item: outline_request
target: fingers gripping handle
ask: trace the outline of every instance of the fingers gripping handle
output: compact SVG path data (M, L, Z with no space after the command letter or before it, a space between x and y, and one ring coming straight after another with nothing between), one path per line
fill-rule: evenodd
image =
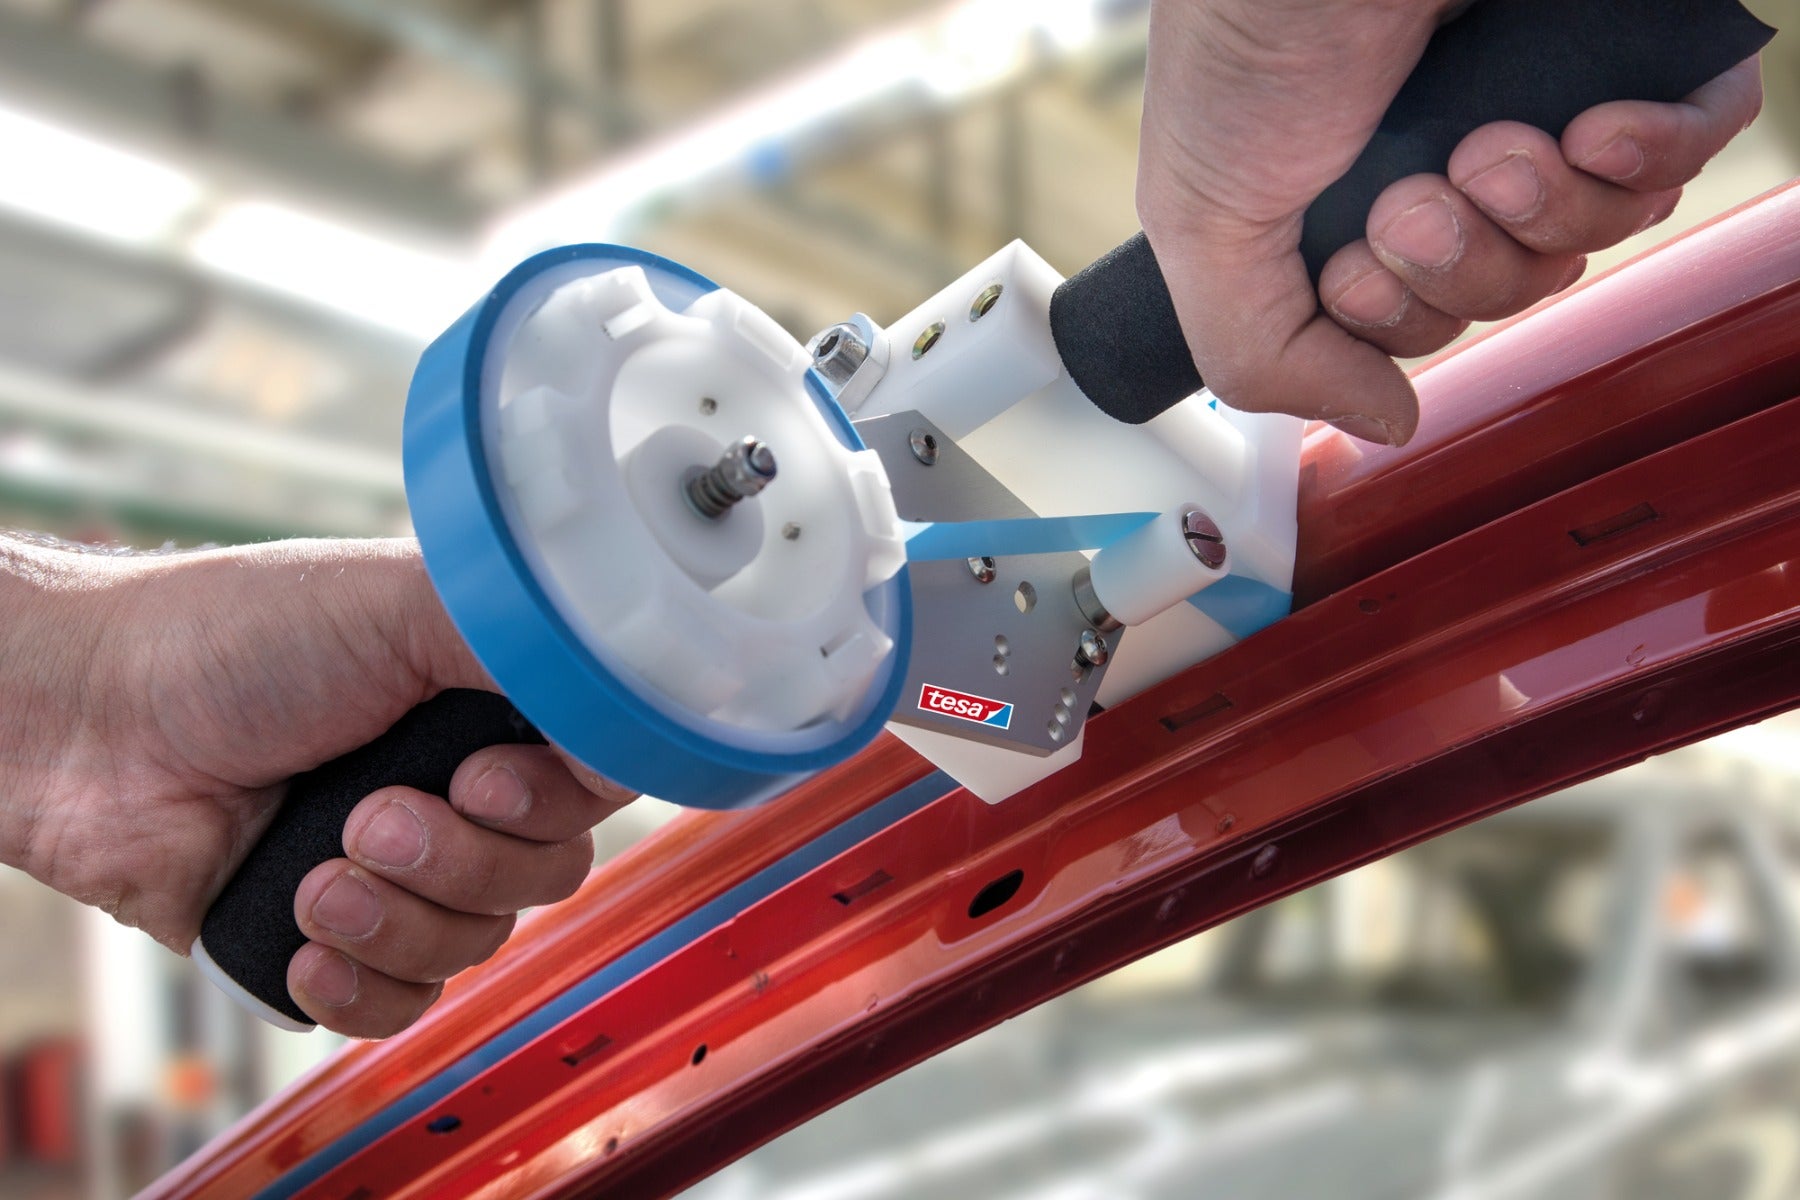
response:
M1482 0L1438 31L1359 158L1305 213L1300 248L1314 282L1332 253L1363 236L1368 212L1386 186L1415 173L1442 173L1455 146L1472 130L1497 120L1519 120L1558 135L1575 116L1598 104L1620 99L1677 101L1759 50L1774 33L1733 0ZM1051 300L1051 325L1059 352L1077 385L1103 412L1128 423L1146 422L1201 387L1159 267L1142 233L1064 283Z
M196 961L219 985L257 1015L287 1029L310 1029L311 1019L295 1004L287 990L288 962L307 941L294 917L295 894L303 877L321 863L344 856L343 829L352 810L367 796L384 787L400 785L443 796L462 761L484 747L501 744L542 744L545 740L504 697L482 691L449 690L413 709L377 740L294 779L275 819L207 913L194 952Z

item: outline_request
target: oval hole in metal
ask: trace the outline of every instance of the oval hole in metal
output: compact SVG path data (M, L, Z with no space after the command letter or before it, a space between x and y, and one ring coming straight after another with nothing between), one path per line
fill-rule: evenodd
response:
M979 919L1004 905L1016 895L1024 879L1023 870L1014 870L990 882L979 891L971 902L968 911L970 918Z

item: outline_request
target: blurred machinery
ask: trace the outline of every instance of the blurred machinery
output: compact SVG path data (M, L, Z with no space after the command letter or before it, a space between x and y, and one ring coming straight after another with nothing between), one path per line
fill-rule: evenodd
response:
M0 194L0 520L85 537L190 542L288 534L404 532L397 449L403 383L422 342L527 247L618 238L700 267L805 336L858 306L885 322L1018 235L1066 274L1130 232L1146 0L680 0L655 5L624 0L133 0L0 1L0 146L10 167ZM1679 227L1790 176L1800 162L1800 70L1785 38L1769 60L1769 117L1728 152L1675 218ZM1795 0L1759 0L1751 6L1778 25L1791 22Z

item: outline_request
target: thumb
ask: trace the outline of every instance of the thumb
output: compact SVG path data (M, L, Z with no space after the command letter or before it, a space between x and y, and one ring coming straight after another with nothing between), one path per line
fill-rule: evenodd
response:
M1419 405L1411 385L1400 366L1375 346L1355 338L1319 309L1318 299L1298 251L1300 225L1297 218L1262 227L1221 219L1222 229L1156 222L1146 205L1146 230L1201 377L1221 400L1244 411L1285 413L1330 422L1357 437L1390 445L1402 445L1416 432Z

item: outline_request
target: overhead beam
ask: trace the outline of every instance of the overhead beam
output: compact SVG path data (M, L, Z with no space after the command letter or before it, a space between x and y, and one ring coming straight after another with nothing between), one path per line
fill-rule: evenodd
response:
M580 114L604 134L637 126L638 117L618 92L587 88L541 66L524 46L509 46L482 29L413 0L269 0L278 6L322 16L377 34L410 51L499 84L521 95L541 94L545 101Z
M460 242L473 235L483 215L480 204L441 179L397 165L378 154L316 128L239 101L210 104L175 76L94 47L64 27L0 8L0 96L51 110L93 128L154 150L221 184L276 194L319 210L411 228Z

